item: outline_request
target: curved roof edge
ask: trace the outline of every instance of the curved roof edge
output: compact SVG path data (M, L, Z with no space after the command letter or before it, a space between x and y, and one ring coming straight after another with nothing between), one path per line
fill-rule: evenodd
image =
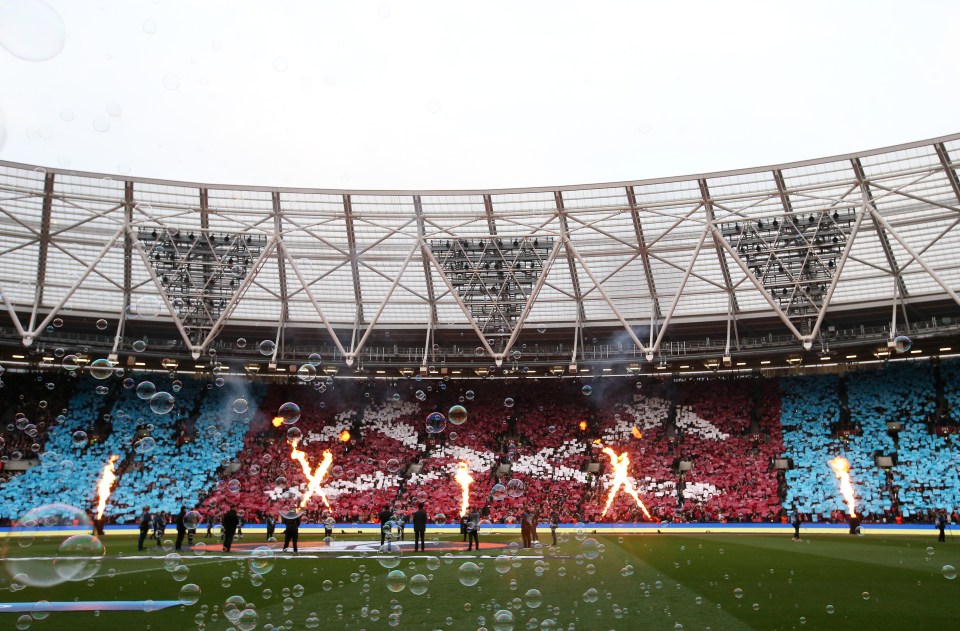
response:
M600 189L630 186L641 186L743 175L774 170L783 170L907 150L960 139L960 132L942 136L896 145L805 160L737 169L637 180L570 185L542 186L523 188L459 189L339 189L304 187L283 187L210 183L191 181L123 176L115 174L46 167L47 166L0 160L0 166L31 170L42 168L47 172L71 176L113 179L151 184L222 190L240 190L303 193L365 195L492 195Z

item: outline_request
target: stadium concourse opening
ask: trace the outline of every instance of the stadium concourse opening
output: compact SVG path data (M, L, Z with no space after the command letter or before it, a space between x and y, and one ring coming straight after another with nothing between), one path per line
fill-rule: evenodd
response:
M960 504L960 330L957 135L820 160L696 177L523 191L381 192L292 190L104 177L11 163L0 164L0 293L5 319L0 329L0 588L0 613L19 628L95 628L105 623L174 628L633 628L639 615L654 626L740 628L810 626L946 624L960 551L952 538Z

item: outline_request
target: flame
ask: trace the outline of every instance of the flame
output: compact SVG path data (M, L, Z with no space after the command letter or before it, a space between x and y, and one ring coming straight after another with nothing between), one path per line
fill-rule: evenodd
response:
M850 482L849 469L849 463L845 458L837 457L829 463L835 474L840 482L840 490L848 507L850 516L856 518L854 491Z
M300 463L303 472L308 481L308 487L306 491L302 496L300 504L300 509L305 508L307 504L314 494L319 493L320 496L327 509L332 509L325 494L320 486L333 460L332 452L328 449L323 452L322 461L311 474L311 469L305 453L297 449L297 445L298 441L294 440L292 446L291 459Z
M587 428L587 422L585 421L580 421L579 425L579 429L584 432Z
M466 515L469 504L469 486L474 480L470 474L466 462L460 462L455 476L455 480L462 487L462 494L460 516Z
M595 438L592 442L593 445L598 446L602 445L602 443L601 439L597 438L596 440Z
M98 493L99 499L97 509L97 520L102 518L105 510L105 506L110 494L110 490L116 479L114 464L118 459L118 455L112 455L103 470L102 476L98 486Z
M634 438L638 439L642 439L643 436L641 431L635 426L631 427L631 432Z
M624 491L633 497L648 519L653 519L640 498L637 491L628 480L628 470L630 462L628 453L624 452L618 455L609 447L603 447L603 453L607 454L614 469L614 478L610 488L607 501L604 509L601 515L605 515L611 505L618 490L622 487Z
M279 416L273 418L271 422L274 427L280 427L283 423L283 418Z
M346 442L350 441L351 435L349 431L345 429L339 435L339 440L342 442Z

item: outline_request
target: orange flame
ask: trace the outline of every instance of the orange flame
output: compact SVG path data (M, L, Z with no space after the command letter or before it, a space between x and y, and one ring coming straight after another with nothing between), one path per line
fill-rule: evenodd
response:
M634 438L638 439L642 439L643 436L641 431L635 426L631 427L631 432Z
M271 422L274 427L280 427L283 423L283 418L279 416L273 418Z
M456 482L462 487L462 494L460 516L466 515L469 504L469 486L474 480L470 474L466 462L460 462L455 477Z
M618 455L609 447L604 447L603 452L608 455L614 470L614 478L610 488L607 501L604 509L601 515L605 515L612 504L614 498L618 490L622 487L625 492L632 496L647 518L652 519L650 514L640 498L637 491L628 480L628 470L630 462L628 453L624 452Z
M596 440L595 438L592 442L593 445L598 446L602 445L602 443L601 439L597 438Z
M581 431L585 431L587 427L587 422L585 421L580 421L579 426L579 428Z
M340 442L347 442L350 440L351 436L350 432L348 430L344 430L339 434L339 438Z
M102 518L105 510L105 506L110 494L110 490L116 479L114 464L118 459L118 455L112 455L103 470L102 476L98 486L98 491L99 499L97 509L97 520Z
M849 469L849 463L845 458L837 457L829 463L835 474L840 482L840 490L848 507L850 516L856 518L854 491L850 482Z
M322 461L311 474L311 469L305 453L297 449L297 441L295 440L292 445L291 459L300 463L303 472L308 481L308 488L301 498L300 509L305 508L312 496L318 492L327 509L332 509L325 494L320 486L333 460L332 452L328 449L323 452Z

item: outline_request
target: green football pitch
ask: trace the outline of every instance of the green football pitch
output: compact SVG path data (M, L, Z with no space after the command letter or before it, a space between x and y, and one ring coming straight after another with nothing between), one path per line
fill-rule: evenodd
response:
M37 619L28 612L0 613L0 628L78 630L89 629L379 629L894 629L955 629L960 611L960 583L945 565L960 567L960 546L955 542L937 543L934 537L813 535L798 543L776 535L589 535L587 541L571 534L554 546L515 551L507 545L516 538L488 536L480 553L468 553L457 535L430 539L427 552L414 552L408 536L400 555L379 556L370 537L339 535L331 548L316 537L303 537L297 557L254 550L264 544L262 535L245 537L227 558L211 538L203 555L185 548L180 559L161 549L137 552L134 536L107 536L105 559L92 577L45 587L21 585L11 575L11 570L49 574L56 543L39 539L27 547L6 542L0 611L14 603L45 601L69 608L91 601L123 602L139 611L53 611ZM199 587L199 599L193 604L180 603L181 590L190 583ZM164 609L162 601L179 601ZM250 608L239 620L235 613Z

